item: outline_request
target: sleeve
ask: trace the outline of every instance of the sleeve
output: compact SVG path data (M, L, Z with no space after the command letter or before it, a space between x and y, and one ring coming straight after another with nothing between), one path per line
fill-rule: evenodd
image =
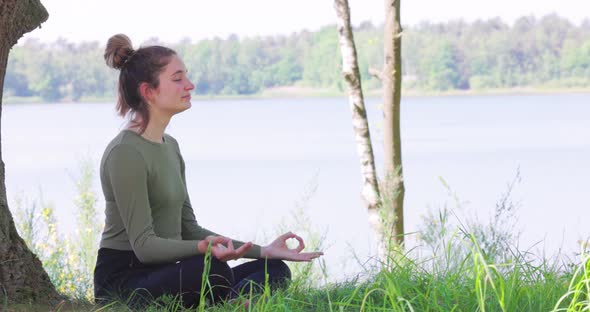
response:
M198 240L179 240L160 238L154 232L148 193L147 180L147 168L144 160L140 153L131 146L119 145L112 149L105 164L117 207L131 244L133 251L142 263L160 263L176 261L199 253L197 248Z
M181 175L185 186L186 196L182 210L182 238L186 240L201 240L210 235L218 236L218 234L200 226L196 220L188 193L185 174L185 164L181 154L178 152L181 165ZM254 244L252 248L243 257L255 259L261 258L261 246ZM237 240L233 240L234 247L238 248L245 243Z

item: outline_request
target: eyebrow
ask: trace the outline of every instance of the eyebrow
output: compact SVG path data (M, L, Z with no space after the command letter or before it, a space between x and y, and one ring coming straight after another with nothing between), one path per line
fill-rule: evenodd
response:
M188 71L188 69L184 70L185 71L181 70L178 70L171 75L172 76L177 75L175 74L187 73Z

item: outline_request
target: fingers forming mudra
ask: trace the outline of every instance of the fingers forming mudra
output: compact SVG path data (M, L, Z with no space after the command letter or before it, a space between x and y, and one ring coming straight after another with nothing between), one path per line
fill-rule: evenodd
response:
M263 247L262 256L264 258L279 259L293 261L304 261L308 262L323 255L323 252L308 252L304 253L302 252L305 247L305 244L303 239L297 235L291 232L286 232L288 233L283 234L273 241L272 243L265 247ZM289 248L286 242L290 239L296 239L298 242L298 246L293 249Z
M244 256L253 245L251 242L248 242L236 249L234 248L232 240L226 237L220 236L209 236L200 242L198 249L202 252L205 253L209 247L210 244L211 248L211 254L217 259L221 261L226 261L238 259Z

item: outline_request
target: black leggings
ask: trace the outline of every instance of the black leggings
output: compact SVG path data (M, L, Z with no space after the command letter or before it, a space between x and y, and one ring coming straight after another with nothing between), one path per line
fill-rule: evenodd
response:
M185 307L191 307L199 304L203 272L205 267L204 262L204 255L194 256L172 263L149 265L141 263L132 251L124 251L105 248L101 248L98 252L97 264L94 273L94 283L95 301L99 304L104 304L114 300L120 300L132 306L139 307L146 305L162 295L180 296ZM227 263L211 257L208 279L211 288L205 287L209 290L204 296L209 300L216 302L235 297L240 293L244 294L261 292L265 281L265 273L268 273L268 282L272 289L285 286L291 277L291 273L287 265L282 260L257 260L249 262L230 268Z

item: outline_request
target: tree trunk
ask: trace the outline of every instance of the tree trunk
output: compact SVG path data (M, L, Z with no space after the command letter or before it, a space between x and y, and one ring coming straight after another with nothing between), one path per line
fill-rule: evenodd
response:
M383 86L384 124L384 158L385 182L381 189L385 201L384 205L386 220L392 220L387 226L387 240L402 245L404 241L403 208L403 203L405 192L403 177L401 153L400 118L401 78L401 36L402 30L400 20L400 0L385 0L384 51L384 66L381 74Z
M7 204L5 181L5 167L2 160L1 143L0 135L0 301L12 303L26 303L31 302L50 303L58 300L59 296L37 257L31 252L17 233L12 216ZM39 0L0 0L0 126L1 124L1 105L4 80L9 52L11 48L23 34L34 29L47 19L48 13L42 5Z
M334 5L337 15L337 26L339 37L340 48L342 55L342 68L343 76L347 86L350 106L352 113L352 120L357 148L357 151L360 158L362 178L362 190L361 195L368 209L370 226L375 235L379 243L382 242L380 217L378 212L381 205L373 152L361 84L361 78L357 60L357 56L352 29L350 23L350 14L348 0L335 0Z

